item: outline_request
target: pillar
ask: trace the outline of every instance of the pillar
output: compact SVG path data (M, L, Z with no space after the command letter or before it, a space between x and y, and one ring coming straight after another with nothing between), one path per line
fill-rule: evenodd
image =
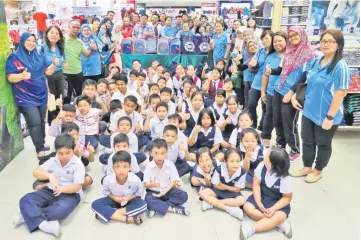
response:
M5 71L5 67L7 58L10 53L9 41L6 21L5 12L5 5L4 1L0 1L0 172L7 166L16 155L22 151L24 147L22 135L22 131L20 125L18 110L15 104L11 84L7 81Z

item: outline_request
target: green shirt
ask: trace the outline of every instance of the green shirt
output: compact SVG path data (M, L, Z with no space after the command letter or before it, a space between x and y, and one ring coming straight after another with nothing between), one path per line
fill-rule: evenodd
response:
M242 86L242 77L241 72L236 72L238 73L232 73L231 78L235 88L241 88Z
M69 74L77 74L81 72L82 72L81 61L81 57L82 53L85 48L84 44L83 43L80 39L76 38L77 39L72 39L66 36L65 41L65 46L64 48L65 56L68 66L69 66L67 70L64 69L63 72Z

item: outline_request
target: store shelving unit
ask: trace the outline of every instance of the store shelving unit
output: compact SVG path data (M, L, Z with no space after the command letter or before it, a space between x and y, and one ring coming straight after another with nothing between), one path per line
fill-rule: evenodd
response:
M294 26L300 26L306 28L307 24L306 21L308 17L311 8L310 5L311 1L309 0L284 0L282 5L281 16L280 25L280 29L287 30L289 27Z

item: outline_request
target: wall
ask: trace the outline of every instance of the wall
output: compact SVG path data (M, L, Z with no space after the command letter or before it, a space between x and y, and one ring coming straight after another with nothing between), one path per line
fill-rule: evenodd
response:
M15 105L11 86L6 79L5 72L6 59L10 51L9 42L7 34L7 27L5 17L5 13L4 2L0 0L0 87L1 91L0 98L0 171L5 168L5 167L18 153L22 151L24 147L23 142L21 129L17 109Z

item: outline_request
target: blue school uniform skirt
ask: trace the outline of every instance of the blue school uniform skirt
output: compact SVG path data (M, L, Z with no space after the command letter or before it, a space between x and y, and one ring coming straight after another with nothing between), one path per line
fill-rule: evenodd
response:
M278 201L279 200L275 200L268 197L262 197L261 200L262 203L266 209L271 207L275 205ZM257 208L256 209L260 210L258 206L255 201L254 196L253 194L246 200ZM283 208L277 211L281 211L285 213L287 217L290 213L291 209L290 205L288 205Z

